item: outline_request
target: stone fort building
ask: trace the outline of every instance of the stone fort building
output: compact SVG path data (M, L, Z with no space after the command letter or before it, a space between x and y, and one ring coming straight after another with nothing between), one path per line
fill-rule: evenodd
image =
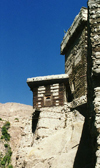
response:
M52 106L57 106L64 105L64 103L73 101L75 99L86 95L87 93L87 78L86 74L87 70L87 9L83 7L80 11L80 13L76 16L74 21L73 23L65 35L61 44L61 54L66 56L65 57L65 74L57 75L46 76L42 77L38 77L27 79L27 82L30 88L33 92L33 106L34 108L39 107L39 108L43 107Z
M68 123L68 119L65 123L66 113L70 112L69 114L73 113L77 109L85 118L83 132L85 129L85 134L86 136L83 142L87 144L87 148L89 148L88 152L85 153L85 156L80 156L79 147L76 158L77 162L74 163L74 168L79 168L87 166L89 168L100 168L100 0L88 0L88 8L82 7L79 13L75 18L71 26L66 33L61 43L61 55L65 55L65 74L46 76L42 77L28 78L27 83L33 93L33 108L41 110L34 114L33 118L36 117L42 116L38 124L38 129L37 133L39 137L47 136L58 128L59 130L59 124L61 121L60 127L64 128ZM55 123L54 120L43 119L45 118L49 118L49 116L53 117L54 115L58 118ZM45 132L45 127L47 127L47 123L50 123L48 127L53 124L53 128ZM66 105L66 112L62 110ZM39 130L41 124L43 131ZM82 163L78 162L81 158L83 161ZM83 144L83 149L86 148ZM60 110L57 110L59 106ZM49 106L49 111L47 110ZM46 122L44 121L49 120ZM53 111L53 113L50 112Z

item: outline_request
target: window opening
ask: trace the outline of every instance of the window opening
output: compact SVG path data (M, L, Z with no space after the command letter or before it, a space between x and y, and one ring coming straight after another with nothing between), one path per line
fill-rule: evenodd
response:
M51 95L46 95L48 96L44 96L46 97L46 101L50 100L51 99Z
M47 94L45 95L44 96L44 106L51 106L52 104L52 95L51 94Z

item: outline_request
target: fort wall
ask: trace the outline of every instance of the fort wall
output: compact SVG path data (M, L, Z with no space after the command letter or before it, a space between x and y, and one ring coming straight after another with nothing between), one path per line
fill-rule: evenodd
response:
M93 151L94 155L93 159L94 163L94 167L96 168L100 167L100 1L96 0L89 0L88 3L88 60L87 58L88 66L87 78L88 86L88 94L87 98L88 102L88 114L90 131L91 135Z

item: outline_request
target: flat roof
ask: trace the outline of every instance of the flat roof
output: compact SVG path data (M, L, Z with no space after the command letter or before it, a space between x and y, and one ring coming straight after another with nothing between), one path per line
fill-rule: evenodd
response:
M58 83L63 82L67 82L69 77L68 74L61 74L57 75L53 75L43 76L28 78L27 80L27 83L28 85L31 89L31 91L33 87L38 86L44 85L47 84Z
M66 33L64 37L62 42L61 43L61 51L60 51L63 56L65 54L66 46L67 48L71 45L69 44L72 43L77 35L78 35L80 29L83 29L84 25L83 27L84 23L88 22L87 21L87 11L88 13L87 8L83 7L82 7L79 13L75 18L71 26Z

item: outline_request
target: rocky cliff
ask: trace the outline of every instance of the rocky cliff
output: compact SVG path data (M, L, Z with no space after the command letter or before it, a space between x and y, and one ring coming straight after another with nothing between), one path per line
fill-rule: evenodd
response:
M11 164L12 164L14 168L51 168L62 168L60 167L66 168L66 167L70 168L75 167L75 164L74 164L81 138L84 124L84 117L77 111L76 110L72 111L69 110L68 105L62 107L48 108L42 108L39 112L38 118L36 115L36 111L30 106L21 104L13 103L7 103L5 104L0 104L0 138L2 135L2 128L6 121L9 121L10 125L10 127L8 131L11 137L10 140L9 144L11 148L12 153L11 160ZM1 151L4 156L5 153L5 148L4 143L5 145L5 140L1 138L0 143ZM35 128L34 130L34 126L35 124ZM36 123L37 120L37 125Z

